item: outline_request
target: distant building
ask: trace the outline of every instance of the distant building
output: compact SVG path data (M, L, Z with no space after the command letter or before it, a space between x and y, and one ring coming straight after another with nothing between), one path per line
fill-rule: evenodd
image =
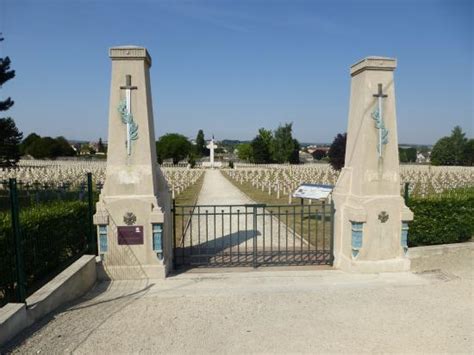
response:
M299 153L299 158L300 162L306 163L307 162L312 162L313 160L313 156L309 153L306 152L302 150L300 150Z
M307 149L308 153L312 154L317 150L324 151L327 156L328 150L329 152L330 147L326 146L322 146L312 145L310 146L308 146Z
M430 163L430 152L425 152L427 153L422 152L418 152L416 162L420 164L426 164Z

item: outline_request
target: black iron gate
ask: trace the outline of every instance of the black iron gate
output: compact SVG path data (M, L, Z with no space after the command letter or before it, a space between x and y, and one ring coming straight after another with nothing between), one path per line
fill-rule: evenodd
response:
M185 267L214 266L222 267L231 266L302 265L318 264L323 265L333 265L333 228L334 208L332 203L314 202L310 204L276 205L251 204L247 205L201 205L191 206L173 205L174 229L174 259L176 268Z

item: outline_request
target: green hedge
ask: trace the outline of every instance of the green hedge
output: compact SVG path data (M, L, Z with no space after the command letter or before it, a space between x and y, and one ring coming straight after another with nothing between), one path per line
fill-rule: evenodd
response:
M42 284L43 279L53 276L56 272L60 271L85 252L87 245L88 221L88 202L76 201L57 201L44 204L34 205L20 210L20 218L23 259L27 286L27 290L32 291ZM11 227L11 218L10 213L0 213L0 298L6 298L11 291L11 285L14 273L14 258L13 239Z
M474 234L474 189L465 189L426 198L413 198L408 201L408 206L414 213L414 219L410 226L408 238L409 246L429 245L464 242L472 238Z

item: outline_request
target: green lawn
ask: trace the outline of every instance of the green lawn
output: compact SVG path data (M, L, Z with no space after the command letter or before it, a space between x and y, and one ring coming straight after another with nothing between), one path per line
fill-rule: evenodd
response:
M197 202L198 197L201 190L204 178L204 172L201 177L194 184L189 187L176 197L175 202L177 207L177 211L179 215L175 218L175 245L178 246L181 241L182 237L186 230L187 225L189 220L189 217L180 216L184 214L189 214L193 211L193 207ZM180 206L187 206L185 207L178 207Z

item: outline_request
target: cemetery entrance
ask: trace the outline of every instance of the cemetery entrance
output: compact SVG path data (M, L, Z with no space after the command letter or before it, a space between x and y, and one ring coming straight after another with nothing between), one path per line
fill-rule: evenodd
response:
M312 204L272 205L255 204L243 205L201 205L191 206L173 205L174 233L174 254L175 268L204 267L228 267L249 266L256 267L274 265L333 265L333 222L334 210L333 203L314 201Z

